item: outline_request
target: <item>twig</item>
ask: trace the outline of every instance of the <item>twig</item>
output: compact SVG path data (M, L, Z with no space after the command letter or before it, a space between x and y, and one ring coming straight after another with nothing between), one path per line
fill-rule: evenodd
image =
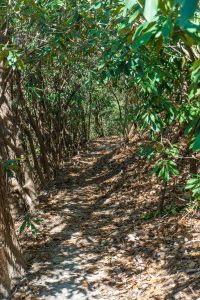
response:
M192 269L186 270L186 272L187 274L200 273L200 268L196 269Z

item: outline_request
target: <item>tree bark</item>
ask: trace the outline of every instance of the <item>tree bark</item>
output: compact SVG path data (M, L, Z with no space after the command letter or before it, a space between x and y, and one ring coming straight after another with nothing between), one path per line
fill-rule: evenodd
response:
M0 67L0 92L1 96L0 111L0 136L1 148L2 156L3 160L20 158L21 156L24 159L22 165L23 173L24 177L22 181L18 182L17 178L15 178L16 184L20 187L19 192L21 196L25 203L28 210L33 211L36 203L37 194L36 190L31 174L26 155L22 147L20 139L20 129L14 111L12 107L12 96L11 89L12 91L11 83L13 74L10 68L4 69L4 62L1 62ZM11 186L14 179L12 178L11 182Z
M44 177L38 161L36 153L34 144L33 139L31 133L28 129L24 127L25 128L23 128L28 140L31 152L32 155L35 168L40 180L41 183L44 187L45 185L45 179Z
M11 215L9 207L9 200L8 202L3 173L2 167L0 164L0 271L0 299L4 299L8 296L13 285L16 279L23 274L24 266L24 262L22 254L17 240Z
M42 134L38 125L35 121L32 115L30 110L27 106L25 101L23 92L21 86L21 80L20 73L18 72L16 72L16 81L18 94L18 98L19 102L26 112L27 114L28 120L31 126L34 131L39 143L42 157L42 161L44 170L45 175L46 174L48 181L51 177L51 173L48 159L47 158L47 152L48 152L45 146Z

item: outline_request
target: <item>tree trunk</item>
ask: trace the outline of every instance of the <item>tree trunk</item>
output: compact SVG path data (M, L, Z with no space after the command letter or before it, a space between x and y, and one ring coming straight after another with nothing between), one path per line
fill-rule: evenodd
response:
M22 190L23 192L21 195L27 207L30 211L33 210L36 203L37 193L32 179L30 170L27 161L26 154L23 150L19 136L20 131L17 123L17 119L13 110L12 106L11 81L13 73L12 73L10 68L4 69L3 61L0 65L0 92L1 96L0 115L0 134L1 150L3 154L3 160L12 159L23 157L24 159L22 164L22 168L24 168L25 174L23 171L24 177L21 183L15 177L15 181L20 188L19 194ZM13 177L11 181L14 181Z
M51 174L50 169L49 162L47 158L47 154L48 152L45 146L44 141L42 134L38 125L35 121L32 115L30 110L27 106L25 101L23 92L21 86L21 76L19 72L16 72L16 82L18 94L18 98L19 102L26 112L27 114L28 120L31 126L34 131L39 143L42 157L42 161L44 170L45 175L46 174L48 181L51 177Z
M92 91L93 87L92 86L92 82L90 83L89 96L89 104L88 119L88 127L87 132L88 136L87 137L87 141L91 140L90 139L91 126L91 122L92 106L92 99L93 101L92 96Z
M25 128L23 128L28 140L31 152L33 158L34 166L39 177L40 181L43 186L45 186L45 181L42 171L40 167L36 153L34 144L32 136L30 131L24 127Z
M8 202L3 173L2 167L0 164L0 271L0 299L4 299L8 296L11 289L17 277L21 276L23 274L24 262L19 246L14 229L13 222L10 212L9 205L9 200Z

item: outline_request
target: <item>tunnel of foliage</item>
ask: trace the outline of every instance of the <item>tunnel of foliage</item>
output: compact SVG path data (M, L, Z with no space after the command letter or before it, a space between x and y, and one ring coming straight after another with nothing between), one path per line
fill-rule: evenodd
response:
M187 189L196 206L200 198L199 152L200 148L200 90L198 85L200 76L199 17L198 0L87 0L1 0L0 5L0 160L0 268L0 289L4 296L8 293L15 277L23 273L24 263L13 226L13 209L22 209L25 216L33 214L37 203L37 190L41 187L47 187L56 176L62 162L74 154L92 138L105 136L118 135L128 142L136 132L146 136L146 144L138 149L138 155L147 159L155 159L155 166L152 172L159 176L165 190L169 182L180 176L179 161L188 158L190 165L190 170L183 182L183 189ZM160 208L162 211L163 203L161 198Z

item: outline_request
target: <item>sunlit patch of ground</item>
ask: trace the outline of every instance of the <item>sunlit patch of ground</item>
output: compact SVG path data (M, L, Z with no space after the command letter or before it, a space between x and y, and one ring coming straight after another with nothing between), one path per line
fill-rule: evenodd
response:
M187 218L180 215L166 215L161 218L153 218L145 221L141 216L156 209L159 200L161 187L155 177L149 177L151 166L148 162L135 157L136 147L141 141L137 139L125 147L118 138L102 138L91 143L88 148L81 152L66 163L57 180L48 192L48 196L40 203L40 210L44 211L44 222L40 232L35 239L22 237L21 242L29 262L29 266L26 278L16 288L11 299L71 299L79 300L83 299L130 300L156 299L160 300L177 299L200 299L199 287L200 277L200 254L199 250L200 242L200 223L197 217Z

